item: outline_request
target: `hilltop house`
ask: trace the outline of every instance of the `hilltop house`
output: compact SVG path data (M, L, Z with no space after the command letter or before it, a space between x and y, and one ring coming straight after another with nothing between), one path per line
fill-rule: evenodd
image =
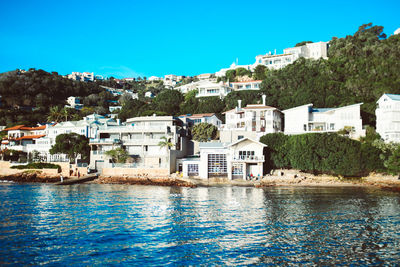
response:
M339 130L346 129L350 131L350 137L355 138L365 135L365 132L362 128L362 121L360 113L360 107L362 103L336 108L314 108L312 104L307 104L282 111L285 115L285 121L284 134L295 134L331 132L338 132Z
M205 113L203 114L192 114L180 115L178 118L182 120L185 124L186 126L190 127L197 124L202 123L207 123L212 124L219 128L221 127L222 121L217 117L215 113Z
M383 94L377 102L376 117L376 130L386 142L400 142L400 95L396 94Z
M64 106L68 108L72 108L78 110L79 110L83 108L83 104L81 103L81 99L78 97L70 96L69 98L68 96L67 103L69 104Z
M260 137L266 134L281 132L283 124L283 115L281 111L274 107L266 106L266 96L263 94L262 100L262 104L250 104L243 108L241 106L241 100L238 101L238 106L234 109L225 112L226 123L221 127L220 136L221 142L229 142L227 143L235 142L246 137L258 141Z

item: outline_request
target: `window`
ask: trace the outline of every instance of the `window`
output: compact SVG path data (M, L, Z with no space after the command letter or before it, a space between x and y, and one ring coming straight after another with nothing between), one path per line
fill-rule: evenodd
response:
M246 89L251 89L251 84L247 84L249 85L246 85Z
M244 138L244 136L243 135L239 135L238 138L238 140L240 140Z
M334 130L335 126L335 124L334 123L330 123L330 130Z
M188 164L188 175L191 176L197 176L199 175L199 171L198 164Z
M209 154L208 157L208 173L211 175L226 175L227 173L227 166L226 155L224 154Z
M304 131L307 131L307 125L305 124L302 126L304 127Z
M146 144L144 147L144 151L148 152L146 151L148 151L148 146Z

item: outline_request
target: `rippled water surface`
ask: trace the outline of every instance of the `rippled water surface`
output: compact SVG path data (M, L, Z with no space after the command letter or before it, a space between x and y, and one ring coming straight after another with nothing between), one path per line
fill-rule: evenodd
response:
M112 185L77 185L71 186L0 184L0 264L29 265L47 264L54 265L130 264L135 265L231 265L270 264L319 265L380 264L397 265L400 261L400 194L360 188L270 188L264 189L237 187L188 188Z

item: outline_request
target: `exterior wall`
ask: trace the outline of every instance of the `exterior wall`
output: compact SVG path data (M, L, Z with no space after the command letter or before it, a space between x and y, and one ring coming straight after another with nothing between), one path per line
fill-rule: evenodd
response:
M240 140L239 137L248 138L255 140L258 140L257 134L256 132L240 130L222 130L224 131L220 131L220 141L224 143L232 143L237 141Z
M376 110L376 130L385 141L386 142L400 142L400 101L392 100L388 95L383 95L378 101L378 106Z
M154 169L148 168L103 168L102 171L102 175L107 176L129 176L133 177L146 175L152 177L162 177L169 176L169 169L153 168Z
M305 105L299 107L283 111L284 115L284 133L287 134L299 134L304 133L306 132L308 128L309 116L309 110L311 107L311 105ZM306 125L306 129L304 129L304 125Z

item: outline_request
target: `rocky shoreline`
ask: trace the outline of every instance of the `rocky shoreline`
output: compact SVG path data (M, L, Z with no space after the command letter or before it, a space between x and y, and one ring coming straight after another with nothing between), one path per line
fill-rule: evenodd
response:
M286 171L285 175L268 175L257 181L253 181L235 180L231 181L224 178L214 178L206 180L198 179L192 179L176 177L150 177L101 176L97 179L86 183L101 184L116 184L139 185L171 186L186 187L194 188L200 186L204 187L223 186L243 186L260 188L278 186L298 186L309 187L322 186L320 187L334 186L372 187L395 192L400 192L400 181L398 177L373 174L367 177L359 178L342 178L325 175L321 175L315 176L311 174L292 171ZM60 182L60 176L45 175L37 171L28 171L15 174L0 176L0 181L6 182L6 181L18 183L53 183ZM77 177L65 177L64 180L73 179Z

